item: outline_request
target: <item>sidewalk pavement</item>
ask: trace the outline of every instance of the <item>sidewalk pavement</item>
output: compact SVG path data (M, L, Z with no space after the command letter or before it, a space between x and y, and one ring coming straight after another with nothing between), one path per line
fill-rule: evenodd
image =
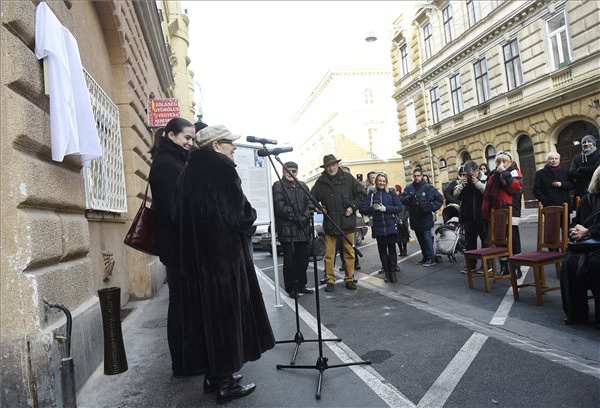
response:
M165 285L153 299L131 302L127 308L136 308L123 322L123 333L129 369L122 374L110 376L104 375L102 363L78 392L77 401L78 407L203 407L216 406L215 394L204 394L202 388L203 376L176 378L172 376L166 331L169 287ZM319 375L318 369L277 369L276 364L289 364L296 344L278 344L257 361L247 363L240 372L244 375L243 383L253 382L257 384L256 390L251 395L225 404L232 407L378 407L406 405L402 396L368 365L354 365L350 367L330 367L336 364L360 361L360 357L356 355L341 342L324 342L322 355L327 358L330 368L324 370L321 401L315 399ZM265 302L276 340L292 340L296 332L296 323L293 300L282 297L282 306L276 307L273 285L262 273L258 274ZM300 345L296 364L314 366L319 356L318 342L305 342ZM316 339L316 327L307 327L300 318L300 330L306 340ZM310 315L301 308L302 315L310 321ZM330 333L324 329L323 338L331 338Z

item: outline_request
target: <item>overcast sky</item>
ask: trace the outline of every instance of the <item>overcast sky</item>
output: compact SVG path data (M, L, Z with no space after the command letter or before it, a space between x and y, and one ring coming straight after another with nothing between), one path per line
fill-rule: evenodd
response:
M391 22L398 14L398 6L405 2L360 1L182 1L182 8L187 9L190 22L190 43L189 52L196 81L201 88L201 95L196 95L203 105L204 121L209 124L223 124L235 133L284 140L291 119L330 68L390 66L389 41ZM364 39L368 30L379 33L379 40L368 44Z

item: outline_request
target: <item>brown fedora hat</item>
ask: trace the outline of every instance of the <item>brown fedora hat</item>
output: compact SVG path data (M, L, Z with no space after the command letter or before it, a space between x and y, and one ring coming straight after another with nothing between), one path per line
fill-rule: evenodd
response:
M319 166L322 168L324 168L329 165L333 163L337 163L341 162L341 159L336 159L336 157L332 154L328 154L330 155L325 155L323 158L323 165Z

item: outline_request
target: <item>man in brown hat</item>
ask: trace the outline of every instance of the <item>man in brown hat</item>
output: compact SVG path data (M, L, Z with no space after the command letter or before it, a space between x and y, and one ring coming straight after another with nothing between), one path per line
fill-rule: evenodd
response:
M311 191L312 195L319 201L333 222L339 226L345 236L352 244L343 239L343 257L345 265L345 275L344 280L346 288L355 290L354 276L355 254L353 249L356 220L355 212L361 205L366 198L366 193L364 188L352 175L341 170L339 166L340 161L332 153L323 157L323 173L317 180ZM326 216L323 222L325 237L325 271L327 278L326 292L334 291L335 276L333 267L337 237L340 233Z

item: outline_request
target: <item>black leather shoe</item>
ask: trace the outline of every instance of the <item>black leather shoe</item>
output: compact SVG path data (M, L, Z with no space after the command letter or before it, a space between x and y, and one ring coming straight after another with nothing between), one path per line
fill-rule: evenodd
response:
M216 397L218 405L235 399L244 397L248 395L254 391L256 387L255 383L251 383L244 385L240 385L234 381L230 380L220 383L219 386Z
M215 378L209 378L205 376L203 385L203 389L204 393L210 393L215 391L219 388L219 384L217 379ZM243 376L242 374L233 374L232 377L234 382L237 383L242 380Z
M313 292L313 290L308 288L305 286L298 290L299 293L304 294L312 294Z
M289 298L294 299L299 298L299 292L294 290L295 291L292 291L288 292L288 294Z

